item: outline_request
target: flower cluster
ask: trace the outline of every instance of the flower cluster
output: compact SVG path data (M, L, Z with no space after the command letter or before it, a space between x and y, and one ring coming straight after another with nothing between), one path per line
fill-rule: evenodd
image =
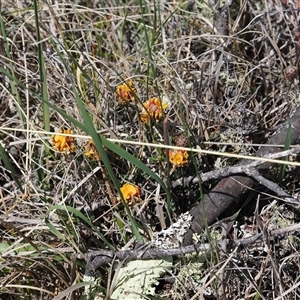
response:
M98 161L100 160L100 156L92 139L89 139L86 145L85 146L85 151L84 153L86 157L91 159L94 160Z
M169 153L169 161L176 167L182 167L186 164L188 163L189 156L186 150L170 150Z
M129 102L131 101L135 101L136 100L135 97L136 90L132 81L133 80L129 80L122 84L117 86L116 91L116 97L120 104L124 105Z
M151 117L155 119L160 119L163 115L164 110L168 107L168 104L164 102L159 98L150 98L149 100L143 103L143 106L144 110L142 114L140 114L141 121L145 123L148 123Z
M120 189L122 195L127 204L130 206L136 203L140 202L140 191L138 187L131 184L125 183Z
M67 136L72 134L72 131L68 129L66 130L60 130L59 133L67 134L65 135L56 134L51 137L51 142L53 145L55 150L59 151L60 152L66 152L64 153L74 152L76 148L74 138L71 136Z
M169 105L160 99L160 98L155 97L151 98L142 104L142 111L140 115L140 118L143 123L149 123L151 117L152 119L158 120L162 118L164 111L168 106ZM132 101L136 101L136 89L132 80L127 80L126 82L122 84L117 86L115 94L117 99L120 104L124 105Z

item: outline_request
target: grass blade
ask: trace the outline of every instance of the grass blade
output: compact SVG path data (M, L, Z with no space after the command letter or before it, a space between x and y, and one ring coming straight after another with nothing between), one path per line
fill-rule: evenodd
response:
M38 1L34 0L34 12L36 28L37 41L38 59L39 71L40 79L42 86L42 95L41 95L43 99L48 100L48 95L47 80L46 75L45 64L42 47L40 31L39 17L38 10ZM43 102L43 112L44 128L46 131L50 131L50 120L49 107L47 103L47 101Z
M54 205L56 206L53 206L48 209L48 213L49 213L54 210L66 211L66 210L82 220L83 221L94 230L106 245L112 250L114 250L114 247L112 246L111 245L103 235L93 224L90 220L79 211L76 209L70 206L58 205Z

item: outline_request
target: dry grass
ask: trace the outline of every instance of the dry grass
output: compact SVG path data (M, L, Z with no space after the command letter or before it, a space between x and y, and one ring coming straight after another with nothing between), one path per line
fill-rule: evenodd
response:
M176 145L179 136L186 146L239 154L251 154L258 147L253 145L265 142L269 134L296 107L298 100L298 54L299 40L297 3L286 1L233 1L229 11L229 26L225 36L216 31L211 13L217 10L199 1L129 1L125 4L121 1L56 1L52 4L39 1L38 18L40 42L36 30L36 16L31 2L2 0L0 47L1 63L0 70L0 140L16 173L11 175L3 158L0 162L1 237L0 280L2 299L50 299L82 281L85 263L83 256L89 249L109 247L118 249L131 246L135 240L128 212L117 199L118 193L103 165L84 156L87 134L67 117L51 107L48 113L46 100L80 122L86 122L74 98L79 94L97 131L107 138ZM174 286L161 285L158 294L163 299L194 299L208 281L212 296L205 295L203 299L260 299L295 299L299 297L299 288L292 289L299 276L298 239L294 238L267 244L268 250L247 246L234 254L207 257L201 280L187 275L183 286L177 282ZM127 160L105 149L119 183L130 182L140 187L143 201L129 208L138 225L140 234L146 239L169 223L167 211L171 211L173 219L191 207L215 182L171 191L172 203L167 203L165 190L151 178ZM123 148L153 170L167 185L178 178L197 175L198 170L207 171L234 163L236 159L223 158L207 155L190 154L191 162L186 167L174 169L166 163L166 153L158 148L125 144ZM148 126L140 121L142 103L152 97L169 99L169 108L163 119ZM54 152L50 140L51 132L70 128L76 136L76 152L68 154ZM265 222L277 226L298 221L298 213L285 207L269 207L262 216ZM115 93L116 87L130 79L135 83L137 102L122 106L118 103ZM283 184L289 193L298 193L297 169L290 169ZM240 215L240 221L247 226L257 226L257 220L248 206ZM263 195L257 208L258 214L271 198ZM106 289L109 267L101 270L103 281L101 285ZM65 299L80 299L84 290L78 289ZM41 70L41 54L37 45L41 45L44 63ZM45 82L40 76L44 68L46 72ZM276 298L290 289L286 297ZM180 273L174 268L175 278ZM19 179L23 190L17 184ZM282 215L281 210L290 216Z

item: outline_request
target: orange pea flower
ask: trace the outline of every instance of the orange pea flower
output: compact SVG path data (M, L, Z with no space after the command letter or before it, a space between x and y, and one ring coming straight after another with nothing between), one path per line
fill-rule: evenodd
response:
M121 103L123 105L131 101L135 101L136 100L135 97L136 90L132 81L133 80L129 80L122 84L117 86L116 91L116 97L120 104Z
M127 203L128 205L132 205L137 202L140 202L140 191L138 187L131 184L125 183L120 189L122 195L124 199Z
M168 104L164 102L159 98L150 98L149 100L143 103L144 111L144 112L140 114L140 118L142 122L146 123L149 122L149 117L151 117L155 119L159 119L161 118L163 114L163 110L167 108L168 106Z
M85 156L93 160L97 160L98 161L100 160L100 156L92 139L89 139L86 145L85 146L85 153L84 151Z
M70 152L74 152L76 148L74 138L71 136L56 134L52 136L50 140L54 147L54 149L60 152L64 152L68 153ZM59 133L68 134L72 135L72 131L68 129L66 130L60 130Z
M169 160L174 166L178 167L182 167L186 164L187 164L189 160L188 161L189 156L186 150L170 150L169 153Z

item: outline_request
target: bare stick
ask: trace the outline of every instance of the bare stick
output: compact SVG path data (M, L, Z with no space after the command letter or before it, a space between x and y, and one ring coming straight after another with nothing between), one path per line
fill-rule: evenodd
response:
M97 269L101 266L105 264L110 263L115 259L122 260L127 260L127 261L140 259L141 260L154 259L161 258L169 256L173 256L182 255L194 252L206 252L211 250L211 244L207 243L204 244L200 243L192 245L175 248L165 249L157 248L153 248L151 244L145 244L141 247L136 249L131 250L117 251L116 252L107 250L92 251L87 254L86 259L87 261L86 266L85 275L90 276L94 276ZM263 233L259 233L251 237L243 239L232 240L226 239L228 245L232 244L235 246L242 245L246 246L254 243L263 240ZM282 238L291 233L300 229L300 224L295 224L285 228L273 230L268 233L269 237L273 237ZM221 247L220 243L218 247Z

